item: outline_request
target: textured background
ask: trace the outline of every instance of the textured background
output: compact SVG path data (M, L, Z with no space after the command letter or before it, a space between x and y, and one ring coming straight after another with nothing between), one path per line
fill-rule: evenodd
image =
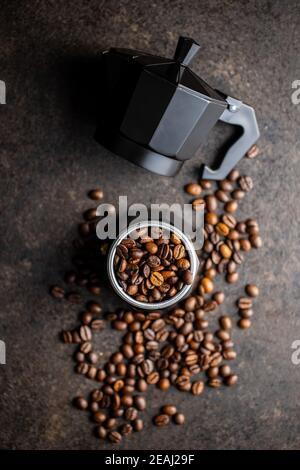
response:
M299 282L300 266L298 225L300 214L298 199L300 106L291 105L292 80L300 79L300 10L298 1L129 1L56 1L11 1L1 8L0 29L0 78L7 83L7 105L0 107L1 144L0 153L1 177L0 336L7 344L7 366L0 366L0 448L31 449L97 449L104 446L91 436L92 427L86 415L71 408L70 399L78 393L90 390L93 384L74 374L70 348L58 342L58 332L76 323L79 308L52 300L48 294L48 286L60 279L65 269L70 267L71 244L81 212L90 206L85 191L96 186L104 188L107 202L116 202L119 194L127 194L130 202L159 202L162 191L166 202L188 201L182 189L184 184L197 178L200 158L210 162L224 136L221 128L212 131L208 142L174 179L158 178L109 153L92 140L94 126L89 120L73 112L69 97L70 64L80 58L95 57L99 49L113 45L139 48L172 57L179 33L190 35L202 44L202 52L193 65L194 70L214 86L231 93L254 106L260 123L262 155L255 161L243 160L238 168L254 177L255 188L241 205L239 211L241 217L256 216L260 224L264 241L264 249L249 254L243 268L240 287L229 287L229 301L223 309L234 314L233 301L242 290L243 282L256 280L261 288L253 328L246 332L234 331L238 354L235 369L239 375L239 385L233 389L207 390L201 398L173 391L165 394L152 389L145 433L133 435L122 443L121 448L157 449L276 448L292 449L300 446L299 423L300 368L291 364L291 342L300 338L299 302ZM160 404L173 400L188 415L186 428L171 426L167 429L156 429L148 422ZM117 339L115 333L99 337L99 349L107 354L114 349ZM113 295L107 293L100 298L105 310L121 304Z

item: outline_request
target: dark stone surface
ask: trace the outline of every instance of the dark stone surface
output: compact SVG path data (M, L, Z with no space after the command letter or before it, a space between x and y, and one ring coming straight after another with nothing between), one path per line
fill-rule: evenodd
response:
M293 449L300 446L299 423L300 367L291 363L292 341L300 338L299 295L300 258L299 253L299 145L300 107L291 103L292 82L300 77L300 15L298 1L169 1L159 2L137 1L55 1L8 2L2 7L0 39L0 78L7 84L7 106L0 106L1 146L1 260L0 337L7 345L7 366L0 365L0 447L17 449L96 449L104 447L91 435L92 427L85 414L71 408L70 399L78 393L90 390L93 386L88 381L74 374L70 348L58 342L59 330L75 325L79 308L55 301L48 296L48 286L60 279L65 269L70 266L71 244L82 211L90 206L85 194L91 187L103 187L108 202L116 202L119 194L128 196L129 202L159 202L162 191L166 202L187 202L182 188L185 183L197 178L200 157L210 162L223 138L223 128L213 131L208 142L174 179L158 178L105 151L92 138L94 125L74 113L69 103L69 83L63 68L74 59L96 56L99 49L112 45L140 48L168 56L173 54L178 35L183 33L199 39L202 51L193 68L215 86L254 105L260 122L262 155L255 161L243 160L238 168L254 177L255 188L241 205L239 211L241 217L255 216L260 223L264 242L263 250L248 255L238 287L228 287L229 300L225 308L234 314L233 301L242 290L243 282L257 280L262 294L257 302L253 328L248 332L234 331L234 339L239 355L234 369L239 373L239 384L235 389L208 390L199 398L173 391L166 393L151 390L146 430L124 441L120 448L159 449L273 448ZM169 401L176 403L188 416L185 428L171 426L167 429L156 429L150 423L150 418L160 405ZM107 354L114 349L117 338L114 333L99 336L99 349ZM100 298L104 308L109 309L119 305L119 300L105 292Z

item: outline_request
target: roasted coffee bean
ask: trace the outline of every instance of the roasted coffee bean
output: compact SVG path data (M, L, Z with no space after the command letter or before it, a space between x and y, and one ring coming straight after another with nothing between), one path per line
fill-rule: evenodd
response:
M230 197L229 197L228 193L220 189L218 189L215 193L215 197L221 202L225 203L229 201Z
M142 419L137 419L133 421L132 422L133 429L135 432L139 432L143 430L144 424Z
M213 226L217 224L218 220L218 215L214 212L207 212L205 215L205 220L206 224L213 225Z
M116 431L112 431L108 433L108 439L113 443L120 443L122 439L122 435L118 432Z
M90 323L90 325L91 329L97 331L102 330L104 327L104 321L100 319L96 319L94 320Z
M228 360L232 360L236 359L237 354L236 353L234 350L230 349L226 349L225 351L224 349L223 355L224 359Z
M239 276L237 272L232 272L234 273L228 273L226 276L226 281L231 284L232 283L236 283L238 280Z
M152 372L148 375L146 380L147 382L147 384L156 384L159 380L160 377L159 376L158 372L154 372L156 371Z
M253 187L253 181L251 177L249 176L242 176L238 179L238 183L240 187L242 190L247 192L251 190Z
M175 415L177 413L177 409L175 405L171 405L167 404L168 405L164 405L161 409L162 413L166 415L171 416Z
M247 294L251 297L257 297L259 295L259 291L258 287L254 284L248 284L245 286L245 290Z
M150 254L154 255L158 250L158 246L152 241L145 243L145 248Z
M238 324L239 328L243 329L247 329L251 327L251 320L248 318L241 318L238 322Z
M219 305L223 303L225 299L225 295L223 291L222 293L221 291L219 292L215 292L213 295L213 300Z
M259 154L260 153L259 148L256 144L254 145L253 145L247 153L246 156L247 158L252 159L256 158Z
M228 315L224 315L219 318L219 322L222 329L226 330L230 330L232 327L232 323L231 319Z
M124 416L126 420L131 421L137 419L138 413L137 409L132 407L129 407L125 412Z
M243 318L251 318L253 315L253 310L251 309L240 309L238 313L239 313L239 315Z
M229 365L225 364L224 364L219 368L219 372L220 376L224 378L229 376L231 373L231 369Z
M107 434L107 430L102 426L98 426L96 429L96 434L99 438L104 439L106 438Z
M184 424L185 422L185 417L183 413L181 413L177 412L173 417L173 420L175 424L180 425Z
M208 195L204 197L205 203L208 212L215 212L217 209L218 203L216 197L212 195Z
M80 347L80 351L84 354L87 354L91 352L92 348L92 343L88 341L81 343Z
M84 325L80 327L79 333L81 338L83 342L90 341L92 338L92 334L91 330L88 325Z
M234 189L236 190L232 191L231 196L234 200L240 200L244 198L245 196L245 192L243 190L239 189Z
M59 286L54 286L50 289L50 293L52 296L53 297L57 299L63 299L65 295L65 292L63 288Z
M193 196L199 196L201 194L202 190L201 186L199 184L195 183L191 183L187 185L186 184L185 190L187 193Z
M222 384L221 380L218 378L211 378L213 379L209 379L207 383L211 388L219 388Z
M235 169L234 169L228 174L227 179L231 182L235 182L239 177L239 171Z
M257 249L261 247L262 245L262 240L260 236L256 234L249 236L249 241L252 247Z
M204 199L200 198L198 198L192 201L192 208L197 212L203 211L205 208L205 203Z
M251 309L252 307L252 299L245 297L240 297L237 302L237 305L239 309Z
M169 424L170 420L169 416L166 414L162 414L155 416L153 420L154 424L159 427L165 426Z
M205 293L211 293L213 291L214 287L214 285L210 278L203 277L201 281L201 285L203 288Z
M223 236L225 237L227 236L229 232L229 228L225 223L219 222L216 226L215 228L218 234Z
M234 374L231 374L227 376L226 377L224 381L224 383L228 386L232 386L236 384L238 380L238 376Z
M74 399L74 405L79 409L84 410L88 408L88 402L84 397L80 396L79 396Z
M103 191L101 189L97 188L97 189L90 190L88 194L88 197L93 200L97 201L103 199Z
M195 381L192 385L191 391L193 395L199 395L203 393L204 387L204 382L199 380L197 381Z
M85 220L87 221L91 221L95 219L97 216L97 212L96 214L97 209L96 208L93 208L86 210L83 215Z
M229 201L225 203L224 210L229 213L234 213L238 209L238 205L236 201L237 200L229 200Z

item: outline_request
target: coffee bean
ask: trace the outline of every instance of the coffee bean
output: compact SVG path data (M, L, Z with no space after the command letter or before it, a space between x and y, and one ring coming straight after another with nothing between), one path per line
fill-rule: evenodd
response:
M159 389L164 391L168 390L170 386L170 382L168 378L162 378L158 381L157 385Z
M221 202L225 203L229 201L230 199L228 193L220 189L218 189L215 193L215 197Z
M249 236L249 241L252 247L257 249L261 247L262 245L262 240L260 236L256 234Z
M206 195L204 199L206 207L208 212L215 212L217 209L218 203L216 197L212 195Z
M96 434L99 438L104 439L106 438L107 434L107 430L102 426L98 426L96 429Z
M87 221L91 221L95 219L97 217L96 208L92 208L87 210L86 210L83 215L85 220Z
M225 294L222 292L215 292L213 295L213 300L219 304L219 305L223 303L225 299Z
M155 416L153 421L156 426L160 427L165 426L169 424L170 420L169 416L166 414L162 414Z
M240 189L238 189L234 190L231 194L231 197L235 200L240 200L244 198L245 197L245 193L244 191Z
M218 215L214 212L207 212L205 215L205 222L208 224L212 225L216 225L218 221Z
M249 192L253 187L253 181L251 177L249 176L242 176L238 179L238 183L240 187L243 191Z
M94 189L90 191L89 190L88 196L90 199L98 201L99 200L103 199L103 192L102 190L98 188L99 189Z
M256 158L259 154L259 149L257 145L256 144L252 146L246 154L246 157L250 159L252 159Z
M247 294L251 297L257 297L259 294L259 290L257 286L253 284L248 284L245 286L245 290Z
M88 402L84 397L80 396L79 396L74 399L74 405L78 408L82 410L84 410L88 408Z
M201 194L202 190L201 186L199 184L195 183L191 183L187 185L186 184L185 190L187 193L193 196L199 196Z
M200 381L195 381L192 385L192 386L191 390L193 395L198 395L202 394L202 393L204 389L204 382L199 380Z
M227 259L231 258L232 254L232 251L227 244L224 243L220 245L219 249L220 253L223 258Z
M232 272L234 273L228 273L226 276L226 281L231 284L232 283L236 283L238 280L239 276L237 272Z
M253 315L253 310L251 309L240 309L238 313L239 313L239 315L243 318L251 318Z
M100 314L102 312L102 308L101 308L100 304L94 301L87 303L87 308L91 313L96 314Z
M139 412L135 409L136 408L130 407L125 411L125 416L124 414L125 419L129 421L133 421L133 420L137 419L138 413Z
M252 307L252 299L245 297L240 297L237 302L237 305L239 309L251 309Z
M207 383L211 388L219 388L222 384L221 380L217 378L211 378L213 379L209 379Z
M231 200L225 203L224 210L229 213L234 213L238 209L238 205L236 201L237 200Z
M127 436L131 434L133 430L132 424L131 426L129 423L125 423L127 424L123 424L120 428L120 432L123 436Z
M239 320L238 323L239 328L243 329L247 329L251 327L251 320L247 318L243 318Z
M236 182L239 177L239 171L235 169L234 169L228 174L227 179L231 182Z
M54 286L50 288L50 293L52 296L53 297L57 299L63 299L65 295L65 292L63 288L58 286Z
M177 412L173 417L173 420L175 424L180 425L184 424L185 420L185 417L183 413L181 413Z
M217 223L215 228L217 233L225 237L227 236L229 232L229 227L224 223L220 222L218 223Z
M224 378L229 376L231 373L231 369L229 365L225 364L223 365L219 368L219 372L220 376Z
M122 439L122 435L119 432L115 431L110 431L108 435L108 439L113 443L120 443Z
M224 315L219 318L219 322L222 329L226 330L230 330L232 327L232 323L231 319L228 315Z
M210 180L206 180L202 179L199 183L203 189L207 190L212 188L212 182Z
M203 288L205 293L211 293L213 291L214 287L214 285L210 278L203 277L201 281L201 285Z
M200 198L198 198L192 201L192 208L197 212L203 211L205 208L205 203L204 199Z
M145 247L147 251L153 255L158 252L158 246L153 242L149 242L145 244Z
M80 337L84 342L89 341L92 339L92 334L91 330L88 325L85 325L81 326L79 331Z
M237 375L233 374L229 374L231 375L226 376L225 381L224 381L227 386L232 386L236 384L238 380L238 379Z
M165 414L169 416L172 416L176 414L177 413L177 409L175 405L164 405L161 410L163 414Z

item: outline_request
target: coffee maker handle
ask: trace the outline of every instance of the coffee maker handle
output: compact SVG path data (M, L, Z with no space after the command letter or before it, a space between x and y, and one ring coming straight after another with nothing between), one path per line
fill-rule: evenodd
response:
M232 125L241 126L243 133L228 150L225 155L220 166L214 170L205 165L202 168L202 179L217 180L225 179L228 174L256 142L260 135L254 109L238 100L228 96L226 99L228 106L219 119L224 122Z

